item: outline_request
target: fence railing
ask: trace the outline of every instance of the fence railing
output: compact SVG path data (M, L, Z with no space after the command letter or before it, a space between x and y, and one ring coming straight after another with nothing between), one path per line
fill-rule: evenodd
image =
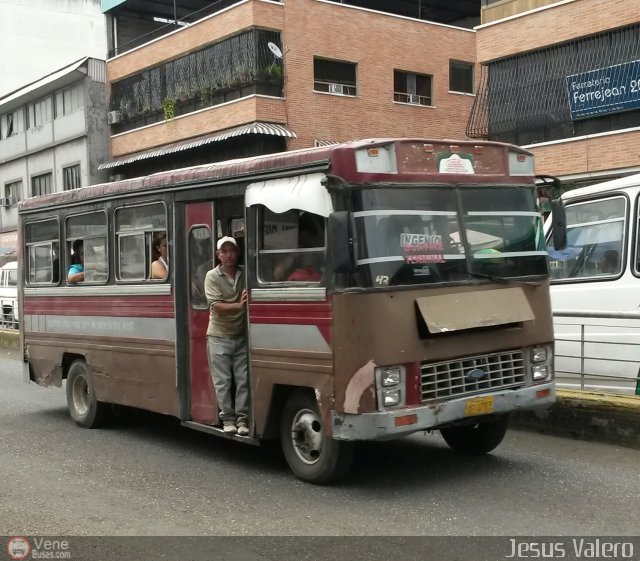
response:
M555 363L557 386L585 390L597 390L606 392L640 396L640 312L608 312L555 310L553 311L556 348Z
M7 329L18 329L19 325L19 319L17 300L16 298L0 298L0 328Z

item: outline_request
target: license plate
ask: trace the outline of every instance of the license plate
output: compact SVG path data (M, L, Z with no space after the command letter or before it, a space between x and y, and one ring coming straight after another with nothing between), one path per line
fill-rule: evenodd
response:
M487 397L483 397L473 398L466 401L465 408L465 416L473 416L478 415L489 414L494 411L494 396L489 396Z

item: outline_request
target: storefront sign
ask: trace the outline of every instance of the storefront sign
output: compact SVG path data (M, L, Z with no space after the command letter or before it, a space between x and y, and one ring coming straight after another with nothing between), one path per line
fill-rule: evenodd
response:
M572 120L582 119L599 115L625 111L640 108L640 60L573 75L566 78L571 116Z

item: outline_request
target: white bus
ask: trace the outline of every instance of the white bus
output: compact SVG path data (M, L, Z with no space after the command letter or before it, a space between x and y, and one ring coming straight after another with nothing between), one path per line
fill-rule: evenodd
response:
M18 273L17 260L6 264L0 268L0 291L1 321L0 326L7 328L18 328L19 315L18 310Z
M565 250L555 251L550 240L551 220L546 223L551 281L551 293L556 345L555 369L559 387L640 395L640 193L640 174L573 190L561 195L566 208L567 244Z

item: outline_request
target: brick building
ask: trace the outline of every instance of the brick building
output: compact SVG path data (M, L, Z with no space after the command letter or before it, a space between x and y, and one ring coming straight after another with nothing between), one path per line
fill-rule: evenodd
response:
M400 0L396 2L307 0L252 0L208 2L141 2L137 0L102 0L108 20L111 55L107 62L107 80L110 88L111 158L102 165L114 177L129 177L169 168L367 137L404 136L464 138L465 130L474 99L475 75L475 34L472 27L479 23L480 1ZM158 12L151 18L149 4Z
M470 118L468 130L469 135L516 143L535 152L537 171L559 176L571 187L640 172L640 0L489 0L482 13L482 25L477 27L477 58L481 71L477 99Z

